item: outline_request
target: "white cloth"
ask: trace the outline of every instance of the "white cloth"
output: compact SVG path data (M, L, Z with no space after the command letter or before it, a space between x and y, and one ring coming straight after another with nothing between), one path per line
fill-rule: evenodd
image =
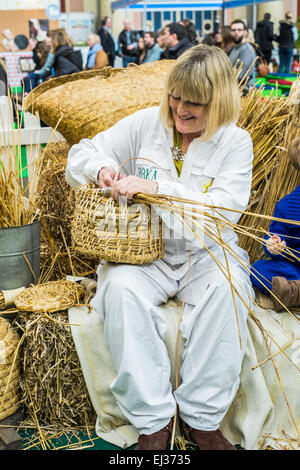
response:
M264 449L267 445L278 449L291 448L289 442L297 449L297 428L300 424L300 373L300 323L287 313L278 313L254 305L253 312L260 322L261 327L248 315L247 345L240 376L240 386L234 399L220 426L221 431L230 442L240 445L248 450ZM97 417L95 429L98 436L119 447L126 448L137 442L138 432L128 421L122 413L110 389L110 385L117 375L109 352L105 343L103 323L95 310L89 311L87 307L71 307L69 311L69 320L75 345L77 350L86 383ZM170 300L160 308L167 324L165 342L171 366L171 380L173 391L175 388L176 339L181 309L181 302ZM258 368L256 365L294 340L288 347L273 358L278 373L278 377L271 359ZM180 366L184 345L182 334L179 338L178 358ZM262 328L268 333L264 340ZM266 340L270 350L266 345Z

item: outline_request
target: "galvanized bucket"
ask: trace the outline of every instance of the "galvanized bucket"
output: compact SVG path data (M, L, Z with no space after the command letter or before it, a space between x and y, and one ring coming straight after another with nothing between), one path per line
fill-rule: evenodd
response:
M23 287L28 287L31 283L36 284L38 281L40 273L40 233L41 225L39 220L30 224L15 227L1 228L0 231L0 290L8 290Z

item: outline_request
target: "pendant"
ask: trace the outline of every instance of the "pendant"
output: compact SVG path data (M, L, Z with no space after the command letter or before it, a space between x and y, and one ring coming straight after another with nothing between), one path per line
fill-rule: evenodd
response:
M183 161L185 156L180 148L176 146L174 146L170 148L171 150L172 156L174 160L179 161Z

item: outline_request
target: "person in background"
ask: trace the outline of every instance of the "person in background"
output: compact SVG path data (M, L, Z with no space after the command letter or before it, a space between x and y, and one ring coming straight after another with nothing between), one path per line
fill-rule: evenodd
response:
M135 63L139 65L143 63L147 53L145 42L143 37L141 35L138 40L136 54L136 58Z
M195 27L193 23L190 19L186 18L185 18L182 23L185 28L187 33L187 37L191 44L195 45L198 44L197 35L197 33Z
M241 66L241 70L238 76L238 80L243 89L244 96L249 91L250 87L254 85L255 81L255 65L256 53L253 47L247 40L247 28L245 24L242 20L237 19L231 23L230 27L233 40L234 44L229 52L228 56L231 62L233 67L237 67L238 71Z
M201 44L205 44L210 46L214 46L215 45L214 40L214 38L210 35L208 35L201 40Z
M265 13L263 20L259 21L256 28L255 33L255 40L264 56L268 64L271 62L271 57L272 53L273 45L272 41L276 39L273 29L273 22L270 21L271 17L271 13Z
M164 52L166 48L164 39L165 37L165 28L160 28L157 32L157 40L156 38L157 43L162 50L162 54Z
M224 52L228 55L234 44L233 38L231 32L231 27L229 26L223 26L221 32L222 39L221 42L221 47Z
M100 43L100 38L98 35L94 34L90 34L88 37L87 43L89 47L86 64L86 69L93 69L95 65L96 58L96 54L100 51L103 51L103 47Z
M279 34L276 38L276 42L278 42L279 48L279 68L278 73L287 73L287 74L291 72L291 67L293 59L294 42L298 39L298 34L297 29L295 25L292 20L292 16L290 12L286 12L285 15L285 19L279 22Z
M51 51L54 55L53 65L54 73L55 77L79 72L83 70L82 56L80 51L73 49L72 41L70 37L63 28L55 31L51 34L52 46Z
M48 33L45 40L42 42L38 43L37 48L37 54L39 58L39 62L41 67L40 69L30 73L23 79L24 85L24 92L29 93L33 89L40 83L41 83L51 76L51 72L52 66L54 59L54 54L50 51L51 47L51 35Z
M136 54L137 42L139 34L131 29L131 23L129 19L125 19L123 23L125 28L120 32L118 39L118 54L122 57L123 67L127 67L128 63L135 62L136 58Z
M37 48L38 42L37 38L33 37L30 37L28 40L28 49L32 51L32 58L35 64L35 69L33 70L40 69L40 60L37 54Z
M251 280L254 287L264 294L269 294L270 290L278 298L272 297L274 310L278 312L285 310L282 304L287 307L300 307L300 227L294 224L288 223L288 220L300 221L300 184L293 191L285 196L277 202L274 211L273 217L280 220L272 220L268 233L265 237L264 250L269 259L261 259L254 262L251 268ZM300 172L300 138L296 137L291 143L288 149L288 157L296 172Z
M158 44L156 41L156 36L155 32L145 32L144 34L144 38L146 49L146 56L144 60L145 63L149 62L153 62L159 60L163 51L163 50Z
M161 59L177 59L181 55L188 49L194 45L188 40L187 33L185 27L178 23L171 23L165 26L165 32L164 41L166 49L161 55Z
M100 38L102 46L108 57L110 67L114 67L114 63L116 54L116 48L114 39L111 33L111 28L112 24L111 19L110 17L105 16L102 21L101 23L101 27L98 32L98 34Z

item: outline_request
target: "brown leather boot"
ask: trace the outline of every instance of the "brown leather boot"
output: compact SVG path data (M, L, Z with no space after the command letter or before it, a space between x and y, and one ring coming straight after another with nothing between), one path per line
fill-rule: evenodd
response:
M300 280L294 280L288 281L286 278L277 276L278 277L273 277L272 282L272 293L288 308L292 307L296 307L300 306ZM275 312L279 312L284 310L284 308L277 299L272 296L273 303Z
M168 444L171 438L172 431L173 427L173 419L171 419L168 425L156 432L149 435L143 434L139 435L138 443L134 450L166 450Z
M181 419L179 421L181 431L185 439L190 442L197 444L200 450L237 450L235 446L230 443L222 434L219 430L211 431L204 431L195 429L190 426Z

